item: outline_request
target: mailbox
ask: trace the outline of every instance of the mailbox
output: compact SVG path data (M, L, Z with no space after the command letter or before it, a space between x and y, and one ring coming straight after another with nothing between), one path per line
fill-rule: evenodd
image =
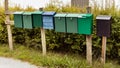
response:
M55 31L58 32L66 32L66 15L68 14L63 14L59 13L54 16L55 22Z
M78 17L78 33L80 34L84 34L88 35L92 34L92 30L93 20L93 15L91 14L80 14Z
M78 16L80 14L67 14L66 19L67 29L67 33L78 33L78 26L77 28Z
M24 28L32 29L33 27L32 20L33 22L32 17L32 12L25 12L23 15L23 22Z
M110 37L111 29L112 17L110 16L104 15L100 15L96 17L97 25L97 35L99 36L103 36Z
M33 21L33 27L42 27L42 15L43 11L36 11L32 13Z
M43 20L43 28L46 29L54 29L54 18L55 12L45 12L42 14Z
M15 27L22 28L23 28L23 14L22 16L23 12L15 12L14 15L14 23Z

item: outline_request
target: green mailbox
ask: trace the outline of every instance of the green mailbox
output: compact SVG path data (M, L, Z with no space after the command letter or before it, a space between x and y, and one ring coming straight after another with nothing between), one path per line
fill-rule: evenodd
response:
M80 34L84 34L88 35L92 34L92 30L93 20L93 15L91 14L80 14L78 17L78 33Z
M80 14L67 14L66 19L67 29L67 33L78 33L78 26L77 28L78 16Z
M54 17L55 23L55 31L58 32L66 32L66 16L67 14L58 13L58 15L57 13Z
M43 11L36 11L32 13L33 21L33 27L42 27L42 15Z
M14 15L14 23L15 27L22 28L23 28L23 14L22 16L23 12L15 12Z
M32 21L33 23L32 16L32 12L24 12L23 15L23 24L24 28L32 29L33 27Z

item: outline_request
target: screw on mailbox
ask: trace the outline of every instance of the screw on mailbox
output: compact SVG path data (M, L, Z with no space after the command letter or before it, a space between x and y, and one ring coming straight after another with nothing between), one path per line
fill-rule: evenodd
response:
M72 20L74 18L71 17L70 19Z
M61 19L59 16L58 19Z

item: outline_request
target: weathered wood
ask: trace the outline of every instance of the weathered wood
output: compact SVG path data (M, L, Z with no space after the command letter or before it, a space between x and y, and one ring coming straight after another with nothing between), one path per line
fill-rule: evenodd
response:
M86 38L86 48L87 52L86 50L87 54L86 52L87 63L91 65L92 65L92 36L91 35L87 35Z
M5 11L5 14L8 15L14 14L14 12L7 10L9 11Z
M45 31L42 27L41 29L41 35L42 47L43 56L47 55L46 54L46 40L45 35Z
M41 35L42 47L43 56L47 55L46 54L47 49L46 46L46 41L45 32L45 28L44 30L42 26L40 30L41 30ZM43 8L39 8L40 11L43 11Z
M86 50L87 54L86 52L87 63L90 65L92 65L92 35L86 35ZM91 7L87 7L87 13L91 13Z
M10 50L13 50L13 46L12 35L10 22L10 18L9 14L6 14L6 18L5 23L7 26L8 38L9 46ZM8 6L9 2L8 4L8 0L5 0L5 12L8 12L9 11Z
M9 46L10 50L13 50L13 44L12 37L11 26L9 25L7 25L8 36Z
M102 39L102 50L101 59L101 63L104 64L105 64L106 58L106 45L107 37L103 36Z
M5 12L8 12L8 0L5 0Z

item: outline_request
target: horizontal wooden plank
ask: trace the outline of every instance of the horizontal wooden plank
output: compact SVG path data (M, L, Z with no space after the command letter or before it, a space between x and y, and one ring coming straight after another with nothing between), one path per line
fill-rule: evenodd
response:
M5 11L5 14L8 15L14 14L14 12L10 11Z

